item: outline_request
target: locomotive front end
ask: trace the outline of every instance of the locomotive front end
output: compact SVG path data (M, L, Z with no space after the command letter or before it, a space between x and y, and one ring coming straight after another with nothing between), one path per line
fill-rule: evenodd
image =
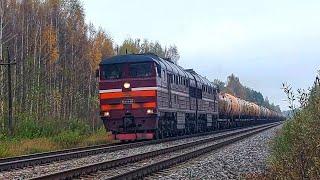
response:
M155 130L157 127L157 103L156 70L156 66L154 62L134 59L130 59L130 55L126 55L115 57L118 59L112 59L107 61L103 61L100 65L100 79L99 83L100 105L100 116L106 128L111 131L115 139L124 140L153 139Z

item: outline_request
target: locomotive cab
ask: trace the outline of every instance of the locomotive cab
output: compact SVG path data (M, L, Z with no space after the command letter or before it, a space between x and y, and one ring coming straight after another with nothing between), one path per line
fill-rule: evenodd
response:
M152 139L154 138L154 132L157 127L157 99L156 97L157 93L156 89L157 66L155 62L141 59L130 59L131 55L125 55L123 56L116 56L116 59L111 59L107 61L104 61L100 64L99 73L100 115L102 120L106 128L111 131L115 139L123 140Z

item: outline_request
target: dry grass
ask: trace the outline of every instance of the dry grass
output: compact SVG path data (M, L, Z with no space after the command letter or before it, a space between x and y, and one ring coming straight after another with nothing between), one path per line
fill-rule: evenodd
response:
M38 138L32 139L12 140L0 141L0 158L2 158L22 155L29 154L44 152L59 150L61 150L67 148L71 148L87 146L102 144L113 143L113 141L111 138L110 133L102 133L98 132L100 133L92 134L93 135L80 136L80 141L73 141L77 143L73 143L66 145L66 143L64 142L60 142L51 138Z
M30 154L35 153L50 151L58 149L58 146L47 138L36 138L38 139L33 139L17 140L1 142L0 149L0 157L5 158L3 157L8 157L26 154Z
M81 146L88 146L102 144L113 143L113 139L111 137L111 133L104 134L98 133L97 134L93 134L88 136L81 141Z

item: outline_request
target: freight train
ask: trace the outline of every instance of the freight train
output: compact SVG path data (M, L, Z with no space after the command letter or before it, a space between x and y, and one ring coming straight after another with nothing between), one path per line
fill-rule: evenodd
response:
M266 121L277 121L283 118L281 114L251 102L249 102L225 93L219 93L217 86L191 69L184 69L168 60L157 56L153 54L131 54L129 55L120 55L104 59L100 62L98 71L99 81L100 115L104 125L107 130L111 131L115 139L125 140L153 139L188 134L197 133L219 129L251 124Z

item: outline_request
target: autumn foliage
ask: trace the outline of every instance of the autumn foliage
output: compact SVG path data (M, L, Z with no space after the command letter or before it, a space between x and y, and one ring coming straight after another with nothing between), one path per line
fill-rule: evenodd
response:
M110 36L101 28L97 28L85 22L84 10L80 0L0 0L0 7L0 58L1 62L7 59L6 47L8 47L12 60L18 62L12 70L13 82L13 98L15 135L19 136L20 126L27 120L32 122L24 124L30 133L37 134L42 131L42 124L47 121L56 122L55 127L62 129L68 129L68 123L75 120L80 123L85 122L94 132L101 124L99 117L97 81L95 77L95 72L101 60L117 54L136 53L153 53L170 59L175 62L179 59L179 54L176 46L163 47L159 42L127 38L121 45L116 45ZM0 138L7 135L7 111L8 107L7 100L7 68L0 65ZM36 123L36 128L31 125ZM28 129L28 125L32 126Z
M58 43L57 34L53 27L51 26L47 26L43 28L45 29L44 30L42 36L42 42L44 42L42 47L43 49L43 54L44 52L45 56L49 56L47 58L49 62L49 64L53 64L59 57Z
M49 119L57 121L63 124L75 119L85 122L95 129L99 123L97 101L97 83L94 74L100 60L104 57L109 57L115 54L113 40L101 29L97 29L91 25L86 24L84 12L81 2L78 0L49 0L45 1L39 0L2 0L0 3L1 7L0 46L1 61L6 60L7 56L6 47L8 47L12 60L17 62L16 66L12 69L13 83L14 123L16 130L21 122L23 122L27 119L32 119L40 123ZM7 70L4 66L0 66L0 134L6 134L7 100Z

